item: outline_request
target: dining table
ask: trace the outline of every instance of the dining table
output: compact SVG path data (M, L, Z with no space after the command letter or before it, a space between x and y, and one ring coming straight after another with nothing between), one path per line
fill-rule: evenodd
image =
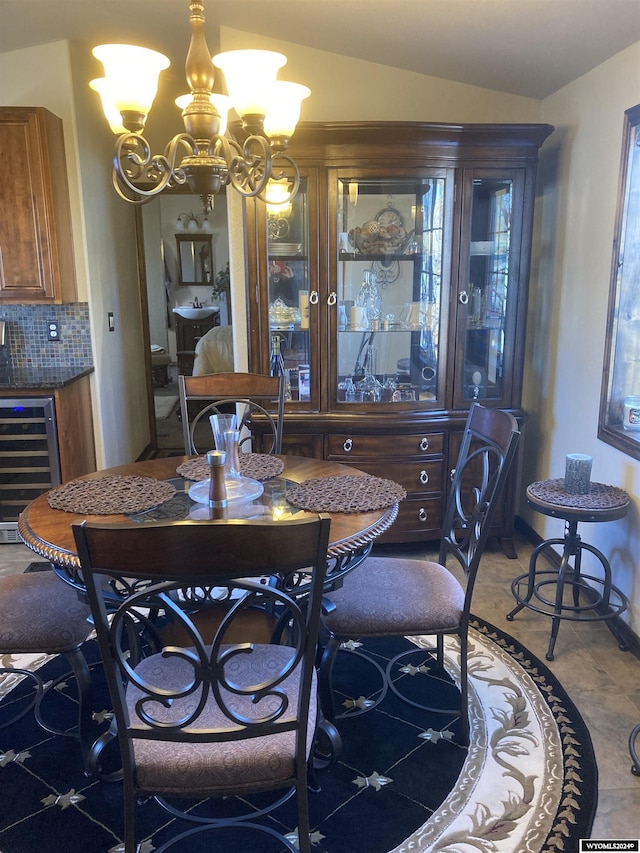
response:
M75 479L47 491L28 504L18 518L18 531L26 546L48 561L61 579L75 588L82 599L86 594L72 527L83 520L122 525L133 525L191 519L198 521L216 520L216 512L209 508L207 475L212 473L205 457L184 456L156 458L104 469ZM406 493L397 483L372 476L350 465L292 455L240 454L242 470L257 470L259 479L244 477L247 481L259 484L259 495L234 502L230 499L226 516L230 518L254 518L275 522L325 511L331 518L325 589L329 591L339 586L344 575L363 562L377 539L392 525L398 515L398 502ZM88 763L89 774L106 781L119 779L122 771L104 769L105 750L114 740L114 730L111 726L96 737ZM314 760L316 767L325 767L340 749L340 736L332 724L320 721L316 733ZM309 580L304 573L280 578L276 573L273 578L295 597L305 597ZM129 589L128 579L124 578L105 594L115 607ZM141 490L149 506L135 506Z
M187 519L205 519L211 516L206 503L188 496L197 481L183 475L190 466L204 458L184 456L148 459L105 469L84 476L45 492L28 504L19 517L18 531L25 545L50 563L61 578L82 592L84 588L71 525L84 520L118 524L135 524ZM394 523L398 513L398 501L403 496L390 481L381 481L350 465L292 455L283 455L265 460L281 469L278 474L262 480L263 492L258 498L228 508L228 517L260 517L275 520L303 516L312 511L289 502L288 496L293 488L328 486L329 492L324 499L319 491L320 504L313 506L313 513L326 512L332 517L328 555L327 583L329 587L366 558L374 542ZM129 483L134 477L174 487L174 494L143 511L117 511L117 501L111 512L91 512L79 510L72 502L64 509L52 499L66 486L77 492L97 490L107 496L112 484ZM373 488L375 509L362 508L350 500L344 508L334 498L333 492L338 492L348 488L352 494L366 496Z

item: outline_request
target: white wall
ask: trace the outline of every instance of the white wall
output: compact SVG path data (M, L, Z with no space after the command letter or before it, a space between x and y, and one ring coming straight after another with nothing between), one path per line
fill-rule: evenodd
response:
M524 406L531 414L523 438L523 483L564 476L565 455L569 452L584 452L593 456L592 480L625 488L632 496L632 507L625 520L580 526L580 534L610 557L615 582L631 599L630 611L623 616L638 634L640 629L640 463L596 438L603 366L613 236L620 163L624 111L640 102L640 43L636 44L543 101L541 119L557 127L542 151L538 183L537 238L528 327ZM562 522L534 513L522 498L519 513L543 538L563 536ZM595 564L585 557L585 572Z
M77 157L75 165L80 180L82 213L85 225L84 243L91 313L98 413L101 430L101 440L98 456L98 467L108 467L131 461L140 455L149 442L149 421L139 298L134 207L117 197L111 184L111 165L113 154L113 137L102 114L98 97L86 85L94 74L93 60L88 50L74 43L69 44L73 79L73 96L77 114ZM109 331L108 316L110 312L114 315L114 332Z

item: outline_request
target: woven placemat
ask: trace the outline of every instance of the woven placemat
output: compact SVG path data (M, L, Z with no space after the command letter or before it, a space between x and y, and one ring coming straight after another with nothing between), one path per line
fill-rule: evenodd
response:
M527 492L540 500L565 507L589 510L601 510L612 509L625 506L630 500L628 493L617 487L591 481L589 494L570 494L564 490L564 478L550 480L538 481L530 484L527 488Z
M406 490L397 483L391 480L369 476L340 475L333 477L311 479L287 489L286 498L289 503L299 508L319 512L335 512L354 513L372 511L391 506L406 497Z
M175 496L176 490L172 484L148 477L132 476L112 476L93 480L75 480L51 490L47 497L50 507L68 512L97 515L121 514L142 511L158 505Z
M239 453L240 473L244 476L260 481L265 481L279 475L284 469L284 464L282 460L272 455L267 454ZM210 469L205 456L186 461L176 468L176 472L184 478L199 481L206 479L210 476Z

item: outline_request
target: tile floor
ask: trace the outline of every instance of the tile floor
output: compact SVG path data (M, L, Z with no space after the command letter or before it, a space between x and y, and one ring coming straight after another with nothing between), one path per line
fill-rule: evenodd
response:
M562 622L557 640L555 660L547 664L561 682L582 714L591 732L599 770L599 787L598 806L592 833L594 839L640 839L640 779L630 772L631 762L628 751L628 739L632 728L640 722L640 660L631 653L620 651L612 635L602 623L585 624ZM506 621L506 613L514 606L509 584L514 577L526 570L531 547L521 536L516 537L518 560L507 559L498 548L491 548L485 553L474 595L473 612L516 638L544 662L551 625L547 617L524 610L511 622ZM1 544L0 549L0 575L20 572L37 557L24 546ZM411 556L434 555L433 546L413 545L402 549ZM400 546L382 546L379 553L395 553Z

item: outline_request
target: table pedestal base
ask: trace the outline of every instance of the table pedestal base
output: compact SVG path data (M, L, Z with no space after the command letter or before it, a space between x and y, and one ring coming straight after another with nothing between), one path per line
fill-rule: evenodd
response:
M628 602L624 594L612 584L610 564L602 552L593 546L582 541L577 532L577 520L566 521L564 539L548 539L539 544L531 555L528 572L517 577L512 583L511 590L518 604L506 617L510 622L524 607L552 618L552 628L546 659L550 661L554 659L554 649L561 620L578 621L604 621L618 643L620 649L626 651L628 647L614 624L614 618L626 609ZM558 569L536 571L537 559L546 547L554 545L563 545L563 555ZM604 577L583 574L581 568L582 550L594 555L602 565Z

